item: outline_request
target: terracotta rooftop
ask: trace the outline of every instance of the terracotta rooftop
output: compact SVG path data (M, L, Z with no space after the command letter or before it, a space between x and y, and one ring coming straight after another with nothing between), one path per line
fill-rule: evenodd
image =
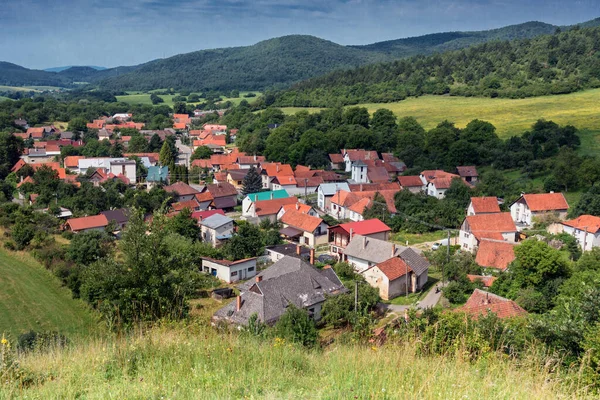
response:
M105 215L101 214L100 215L69 219L67 222L72 231L76 231L95 228L99 228L104 227L108 225L108 221Z
M446 172L442 170L425 170L421 172L421 174L427 181L427 182L431 182L437 179L444 178L448 178L459 177L458 175Z
M295 204L299 200L295 197L288 197L286 198L282 198L270 200L255 201L255 212L257 216L263 216L277 214L282 206L289 204Z
M502 297L476 288L473 293L467 301L465 305L456 309L456 311L465 312L476 319L482 315L486 315L489 313L495 313L499 319L508 318L526 314L528 313L515 302L511 300Z
M469 216L466 217L466 221L470 232L473 233L478 240L485 238L503 240L502 233L517 232L516 226L512 218L510 213L506 212L504 213L484 214Z
M530 210L534 212L554 211L567 210L569 206L565 198L562 193L547 193L543 194L526 194L522 196Z
M324 221L320 218L311 216L295 210L291 210L284 213L280 220L282 223L307 232L313 232Z
M186 208L187 208L193 211L195 208L199 206L197 200L193 199L191 200L174 203L172 205L173 210L177 211L181 211Z
M355 161L374 160L379 159L379 157L376 151L357 150L351 149L347 149L349 150L345 150L348 157L350 161Z
M224 183L210 184L206 186L206 191L210 192L212 196L216 199L221 197L234 196L238 195L236 188L231 184L227 182L222 182Z
M498 201L496 197L471 197L471 203L473 207L475 214L488 213L500 213L500 208L498 204Z
M281 207L284 211L285 212L292 211L290 210L301 212L299 213L308 214L312 209L312 207L306 204L300 203L298 202L294 204L286 204Z
M361 235L366 236L377 233L391 231L391 228L389 227L379 219L371 219L362 221L346 223L331 227L329 229L341 228L349 234L352 230L353 235Z
M377 266L387 278L391 281L395 280L403 276L407 273L413 271L403 259L399 257L393 257L389 259L377 265Z
M600 231L600 217L589 215L583 215L573 219L562 222L563 225L566 225L583 231L587 230L588 233L592 233L594 234Z
M467 274L467 278L472 282L481 281L485 287L491 287L493 283L493 282L498 278L493 276L475 275Z
M293 170L289 164L271 163L264 163L260 165L264 173L268 176L293 176Z
M332 163L336 164L340 164L344 162L343 154L335 153L333 154L329 154L329 157Z
M480 241L475 261L479 266L498 269L502 271L506 270L511 262L515 259L515 255L514 250L515 244L503 241L487 240L485 239Z
M367 169L367 176L370 182L375 183L385 183L389 181L389 176L387 171L386 168L382 167L371 167Z
M418 176L398 176L398 180L400 184L401 187L422 187L423 183L420 177Z
M183 182L177 182L173 184L168 186L165 186L164 189L167 192L174 192L180 196L183 196L197 194L198 192L197 190L187 184Z

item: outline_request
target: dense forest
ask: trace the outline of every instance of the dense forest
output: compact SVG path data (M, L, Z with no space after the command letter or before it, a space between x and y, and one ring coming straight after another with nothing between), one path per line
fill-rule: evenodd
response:
M324 107L373 102L389 102L402 100L409 96L418 96L423 94L520 98L553 94L571 93L578 90L600 86L600 28L577 28L531 39L491 42L461 50L428 56L417 56L403 60L366 66L351 70L339 71L298 84L288 90L265 98L265 103L281 106L317 106Z

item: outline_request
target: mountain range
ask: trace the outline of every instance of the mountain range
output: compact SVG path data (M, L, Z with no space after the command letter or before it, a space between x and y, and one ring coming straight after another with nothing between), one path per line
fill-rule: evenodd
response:
M425 55L459 49L493 41L531 38L541 35L554 33L558 29L567 30L574 26L559 26L538 22L528 22L496 29L483 31L438 33L357 46L345 46L312 36L294 35L266 40L250 46L204 50L187 53L134 66L124 66L99 70L91 66L56 68L52 71L32 70L7 62L0 62L0 85L17 86L53 86L71 88L87 83L103 89L116 91L170 88L202 91L209 90L260 90L268 88L284 88L298 82L334 71L348 69L360 66L405 58L417 55ZM583 27L600 26L600 17L577 25Z

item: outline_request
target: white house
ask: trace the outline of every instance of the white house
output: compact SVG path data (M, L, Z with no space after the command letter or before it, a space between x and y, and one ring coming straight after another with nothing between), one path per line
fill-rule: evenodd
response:
M362 274L367 282L373 287L378 288L380 296L383 300L388 300L407 293L414 293L423 289L428 279L428 274L429 262L422 257L417 255L412 249L408 249L406 253L402 253L398 256L393 257L366 270Z
M232 237L234 230L234 220L222 214L214 214L200 221L201 232L203 241L207 243L211 243L213 247L217 247L223 244L224 241L229 239Z
M350 191L349 187L347 183L343 182L344 183L324 183L320 185L317 190L318 196L317 205L319 209L325 211L330 208L330 203L331 199L337 191L341 190L349 192Z
M583 251L589 251L596 247L600 247L600 217L589 215L583 215L574 219L561 222L564 232L576 238Z
M475 215L484 214L497 213L501 212L498 202L498 199L495 197L471 197L469 205L467 209L467 215Z
M360 160L351 163L351 179L356 183L367 183L369 182L367 174L368 167L367 164Z
M524 194L510 206L510 213L515 223L527 226L531 226L535 217L541 217L550 214L554 214L561 219L565 219L569 208L568 204L562 193L551 193L541 194Z
M130 183L135 184L136 182L136 162L133 160L111 160L109 166L110 164L110 172L117 176L119 175L123 175L129 179Z
M248 279L254 277L256 274L256 258L250 258L236 261L222 260L218 260L206 257L202 257L202 269L204 273L210 274L225 282L230 283Z
M78 174L85 174L88 169L101 169L106 172L110 171L111 162L122 161L128 161L124 158L98 157L96 158L82 158L77 161L78 165Z
M478 247L482 239L489 239L514 243L516 242L518 232L515 224L511 217L510 213L494 213L492 214L486 214L467 216L461 226L459 240L460 247L467 251L474 252Z
M342 150L343 155L343 159L345 164L345 172L351 172L352 164L359 161L370 160L375 160L380 159L376 151L370 151L350 149L348 150ZM366 177L366 171L365 174Z

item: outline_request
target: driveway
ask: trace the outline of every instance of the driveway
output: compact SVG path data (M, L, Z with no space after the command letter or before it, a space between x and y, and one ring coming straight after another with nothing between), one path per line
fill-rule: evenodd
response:
M442 295L442 291L435 292L437 288L441 289L443 286L441 282L437 282L429 291L422 300L417 303L416 308L420 309L424 309L428 308L433 307L438 303ZM394 313L402 313L406 310L412 308L412 305L399 305L380 303L380 307L381 307Z

